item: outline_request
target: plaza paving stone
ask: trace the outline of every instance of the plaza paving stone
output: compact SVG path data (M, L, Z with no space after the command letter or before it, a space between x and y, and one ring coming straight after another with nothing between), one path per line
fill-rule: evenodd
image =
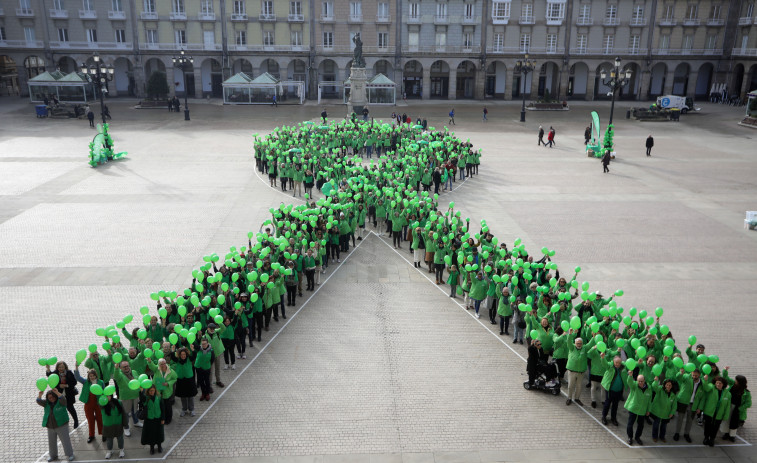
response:
M523 360L424 278L375 236L367 240L166 458L176 461L570 461L614 459L620 461L755 461L754 447L691 447L630 449L596 422L597 411L564 406L564 399L522 390ZM0 367L0 382L4 389L0 455L3 461L34 461L47 450L33 383L43 372L35 359L55 354L71 363L75 351L94 341L94 330L150 303L149 292L186 287L203 255L243 244L248 230L256 231L271 207L292 197L269 187L252 172L251 133L266 133L276 126L319 117L321 107L228 107L192 103L192 122L163 111L138 111L125 102L108 104L116 118L111 129L117 150L130 152L125 160L92 170L86 163L87 144L94 132L85 121L36 119L30 104L1 99L0 106L0 295L5 314L0 324L6 361ZM617 159L604 175L598 162L583 155L583 131L592 109L598 108L604 124L609 104L576 103L568 113L528 113L528 123L518 123L518 106L490 103L490 123L480 122L480 104L456 104L456 134L485 149L480 175L444 195L476 223L484 217L498 238L510 242L519 236L530 249L553 248L561 268L583 267L580 279L607 293L624 288L623 307L665 308L665 321L680 340L692 332L737 373L757 382L757 365L748 353L756 352L757 233L742 229L744 210L757 210L757 162L753 131L735 126L742 109L709 104L680 123L642 124L620 118L623 102L616 113ZM450 102L371 109L377 119L395 110L428 117L431 126L443 126ZM100 444L88 447L84 429L73 433L78 460L102 458ZM552 150L535 146L538 124L556 126L558 146ZM167 432L166 448L173 446L192 424L175 421ZM129 458L150 458L134 435L128 443ZM740 434L749 442L757 441L754 413ZM644 156L643 141L651 131L656 141L652 159ZM341 116L343 106L331 106L328 113ZM268 342L278 331L263 336Z

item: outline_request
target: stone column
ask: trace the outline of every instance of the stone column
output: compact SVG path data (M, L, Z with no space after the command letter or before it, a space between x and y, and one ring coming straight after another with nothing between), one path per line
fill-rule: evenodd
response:
M431 85L430 80L431 82L430 73L430 67L424 67L422 71L422 100L426 100L430 99L430 89Z
M689 97L694 98L696 93L696 88L698 77L698 71L694 71L689 73L688 79L688 83L686 91L686 96Z
M594 101L594 96L596 80L595 76L590 69L587 79L587 85L585 99L587 101Z
M514 83L516 74L514 71L514 65L507 68L505 75L506 83L505 81L504 101L512 101L513 97L512 95L514 88Z
M480 69L476 71L475 82L475 87L474 98L478 100L483 100L485 97L486 70L485 66Z
M448 95L448 99L452 100L456 100L456 92L457 74L456 70L450 70L449 76Z
M195 66L193 71L194 77L195 98L203 98L202 78L202 74L200 66Z
M672 94L674 82L674 76L675 78L674 70L670 70L672 71L668 71L665 77L665 80L662 94L664 95L668 95Z
M133 67L134 86L135 86L134 90L136 98L142 98L145 94L145 89L146 83L145 78L144 67L140 64L138 64Z
M570 74L570 69L568 65L564 65L562 70L560 74L559 85L559 97L560 101L567 100L567 94L569 82Z
M646 100L651 90L651 71L648 69L642 72L641 87L637 96L637 100Z
M750 76L749 69L745 68L744 72L741 86L739 94L739 98L744 98L746 97L746 93L751 90L747 87L750 83Z

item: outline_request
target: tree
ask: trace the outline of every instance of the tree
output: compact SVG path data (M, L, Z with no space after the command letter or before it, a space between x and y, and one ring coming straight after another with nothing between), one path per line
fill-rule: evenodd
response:
M146 89L148 97L158 99L165 99L169 92L169 88L165 72L154 71L148 80Z

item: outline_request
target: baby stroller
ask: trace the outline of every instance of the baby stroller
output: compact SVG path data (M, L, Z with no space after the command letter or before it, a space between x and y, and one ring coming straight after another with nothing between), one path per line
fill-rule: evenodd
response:
M545 361L540 361L537 366L536 376L532 385L530 381L525 381L523 385L526 390L542 390L551 392L554 395L560 395L561 384L558 378L557 367L554 361L544 362Z

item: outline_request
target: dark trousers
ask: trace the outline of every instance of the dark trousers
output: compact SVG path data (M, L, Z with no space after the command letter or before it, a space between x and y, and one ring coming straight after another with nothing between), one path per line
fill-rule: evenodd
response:
M286 285L287 295L287 304L291 306L294 306L297 292L296 291L297 289L295 285Z
M608 173L609 171L608 164L603 163L603 169L604 169L603 171L604 173Z
M652 435L653 439L657 439L658 437L661 439L665 439L667 426L669 419L661 419L655 416L653 418L653 422Z
M546 144L543 140L543 135L541 136L539 136L537 144L537 146L539 146L543 144L546 146Z
M400 247L401 245L401 235L400 237L401 232L399 231L392 231L393 243L394 247Z
M604 402L602 413L602 417L606 418L608 414L608 411L610 411L610 415L612 420L617 420L617 413L619 402L622 399L623 395L622 389L621 391L606 391L606 399Z
M509 333L510 316L503 316L505 317L500 316L500 331L506 334L510 334Z
M68 411L74 422L74 427L78 427L79 422L78 417L76 410L74 406L74 400L67 400L67 404L66 407Z
M341 251L346 252L349 250L349 241L350 235L348 234L343 234L339 236L340 239Z
M280 179L281 189L284 191L288 190L287 189L287 180L289 180L285 177L281 177Z
M246 352L246 348L245 337L246 333L245 332L245 328L239 327L235 332L235 337L234 341L235 341L237 351L240 355Z
M256 331L257 333L257 338L259 343L261 340L261 333L264 323L264 312L258 312L253 314L252 322L249 328L250 347L252 347L252 342Z
M173 413L173 409L172 404L173 406L174 398L172 397L167 399L162 399L164 407L165 414L164 418L165 424L170 424L172 420Z
M264 309L264 325L267 330L268 326L269 328L272 311L272 308L266 308L268 309Z
M647 147L646 150L646 154L647 156L651 156L651 153L652 147Z
M492 298L489 308L489 317L490 321L492 324L496 324L497 308L497 303L498 301L496 299Z
M444 264L434 264L435 268L435 274L436 278L438 281L443 283L444 268Z
M645 420L645 415L639 415L629 412L627 427L627 434L629 439L634 437L638 439L641 437L643 431ZM634 422L638 423L635 435L634 434Z
M314 290L315 282L314 284L315 269L305 269L305 274L307 282L307 290L311 291Z
M705 439L710 441L714 440L717 435L722 420L715 420L714 417L704 415L704 435Z
M196 372L198 384L200 388L203 395L210 395L210 369L205 370L197 367Z
M555 359L555 362L558 368L558 374L560 379L563 379L565 375L567 370L566 365L567 367L567 358L563 358L559 359ZM617 407L616 405L616 409L617 411Z
M437 194L439 193L440 182L434 181L434 193Z
M340 251L339 246L338 244L334 244L328 243L327 246L328 246L327 250L327 256L329 256L333 260L334 258L339 259L340 257ZM330 248L330 252L329 254L329 250L328 248Z
M235 357L234 353L235 341L234 339L221 339L224 347L224 360L226 365L235 364Z

